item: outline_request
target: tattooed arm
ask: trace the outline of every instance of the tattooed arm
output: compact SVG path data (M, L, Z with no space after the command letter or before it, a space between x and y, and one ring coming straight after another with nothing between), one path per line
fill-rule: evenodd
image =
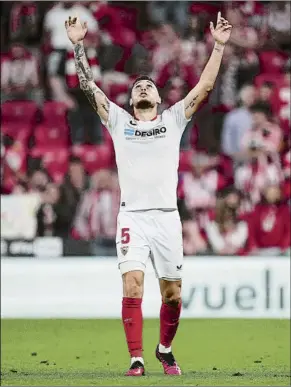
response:
M213 51L202 73L199 81L197 84L189 93L185 98L184 102L185 110L185 115L187 119L191 118L191 117L197 110L202 101L206 98L209 92L213 89L215 81L217 77L221 63L224 49L224 45L219 43L215 43Z
M99 87L95 84L93 74L86 57L83 42L80 41L74 44L74 50L75 64L79 80L81 91L82 89L94 109L99 115L103 122L108 122L109 106L109 101L105 95Z
M185 99L185 114L186 118L190 118L197 109L200 103L205 99L209 92L213 89L215 81L217 77L221 63L225 45L227 42L229 40L232 28L228 21L221 16L221 12L218 12L217 19L217 23L215 29L213 22L210 22L210 30L215 42L214 48L209 60L204 69L201 75L200 79L198 83Z

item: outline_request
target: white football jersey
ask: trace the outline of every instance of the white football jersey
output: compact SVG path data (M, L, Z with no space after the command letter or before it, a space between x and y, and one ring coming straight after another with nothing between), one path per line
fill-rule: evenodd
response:
M112 136L115 150L121 194L120 211L132 211L154 209L177 209L177 191L179 156L180 141L183 132L189 120L185 118L184 100L182 100L166 110L154 120L145 122L137 120L123 109L112 102L110 104L108 121L105 125Z

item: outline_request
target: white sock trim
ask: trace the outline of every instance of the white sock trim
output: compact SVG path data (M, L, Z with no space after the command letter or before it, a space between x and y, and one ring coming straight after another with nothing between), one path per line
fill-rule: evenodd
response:
M142 357L132 357L131 360L131 366L134 362L138 361L142 363L144 366L144 361Z
M171 346L169 347L168 348L161 344L159 344L159 352L162 353L169 353L173 350L171 350Z

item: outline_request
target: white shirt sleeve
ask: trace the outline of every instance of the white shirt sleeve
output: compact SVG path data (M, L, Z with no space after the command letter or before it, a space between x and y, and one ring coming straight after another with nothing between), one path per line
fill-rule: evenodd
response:
M108 120L109 121L105 122L101 119L101 120L103 124L108 130L111 135L115 132L117 126L120 121L126 117L126 111L114 103L110 101L109 102L109 111Z
M187 119L185 115L185 110L184 99L171 106L169 109L165 110L166 113L170 115L170 119L176 124L180 132L183 133L184 130L186 126L191 119Z

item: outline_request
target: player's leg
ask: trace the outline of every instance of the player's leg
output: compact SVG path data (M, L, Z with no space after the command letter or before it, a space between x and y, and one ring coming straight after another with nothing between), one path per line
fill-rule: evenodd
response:
M144 282L144 271L134 270L125 273L122 275L123 285L122 317L123 324L128 348L131 359L131 366L126 376L139 376L144 374L143 346L142 339L143 318L142 315L142 302ZM129 265L126 263L120 265L120 269L124 270L123 266Z
M178 328L181 310L181 280L177 281L168 281L164 279L160 279L160 287L162 298L162 304L160 312L160 335L159 352L163 353L167 353L171 352L171 345L174 338L176 334Z
M178 212L171 212L158 215L156 221L158 225L157 230L157 235L154 239L151 248L153 257L152 259L155 270L160 283L160 287L162 298L162 303L160 313L160 341L156 351L156 356L163 366L165 374L176 375L180 375L181 371L173 355L171 345L178 329L181 310L181 279L183 259L182 232L181 224Z
M156 356L163 366L165 374L172 375L181 375L181 370L177 363L173 354L171 345L177 331L179 324L181 309L181 280L175 281L168 281L165 279L160 279L160 287L162 298L162 303L160 313L160 339L159 344L156 349Z
M149 247L143 232L143 220L141 214L129 213L120 213L118 217L117 238L116 236L118 261L120 271L122 275L123 285L122 318L128 349L131 359L131 366L129 370L126 374L128 376L140 376L144 374L144 367L142 341L142 327L143 323L142 316L142 303L143 291L144 273L149 255Z

